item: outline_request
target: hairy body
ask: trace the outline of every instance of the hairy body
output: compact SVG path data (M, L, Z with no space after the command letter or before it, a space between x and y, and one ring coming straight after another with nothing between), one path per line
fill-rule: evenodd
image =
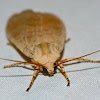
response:
M51 14L45 13L36 13L30 10L29 10L22 12L23 13L13 15L8 22L7 29L7 36L11 43L15 45L23 54L32 59L33 62L42 64L43 65L47 67L48 67L48 71L51 70L52 70L53 73L53 69L54 71L53 67L56 60L59 60L62 51L64 47L65 38L66 36L66 32L65 27L62 21L56 16Z

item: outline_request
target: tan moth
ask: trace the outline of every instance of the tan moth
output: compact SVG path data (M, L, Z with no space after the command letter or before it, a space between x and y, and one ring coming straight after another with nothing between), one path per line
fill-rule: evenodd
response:
M62 60L60 60L64 47L66 34L66 30L64 25L62 21L56 16L52 14L46 13L40 13L29 10L27 10L20 13L21 14L16 14L11 17L8 22L6 32L7 30L7 36L12 45L22 52L24 55L30 58L32 62L25 62L12 60L1 58L0 59L5 60L17 62L14 64L8 65L3 68L8 68L14 66L14 65L25 64L31 65L35 67L33 77L29 86L26 91L29 91L39 71L46 71L49 75L53 75L55 70L56 66L59 66L63 74L67 80L68 81L68 85L66 86L70 86L70 81L68 77L62 64L67 62L75 60L88 62L99 63L100 63L100 61L89 60L87 59L83 59L83 57L93 54L100 51L100 50L90 53L80 57L74 58L70 58Z

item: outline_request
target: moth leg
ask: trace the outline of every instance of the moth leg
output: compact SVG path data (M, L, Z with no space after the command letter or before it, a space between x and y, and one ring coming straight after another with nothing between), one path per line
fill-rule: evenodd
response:
M15 65L23 64L21 63L23 62L19 63L16 63L4 66L4 68L9 68Z
M58 64L60 67L63 74L67 80L68 82L67 86L70 86L70 81L67 75L63 66L63 65L58 63Z
M82 59L77 59L78 61L82 60L81 61L94 63L100 63L100 61L97 61L88 59L84 59L80 58Z
M29 91L32 86L35 79L38 73L39 68L35 70L30 84L26 91Z
M69 62L75 60L80 60L84 57L91 55L95 53L100 52L100 50L90 53L87 54L76 58L70 58L62 60L59 61L59 64L66 63L64 62ZM89 60L87 59L88 60L84 59L84 61L92 62L99 63L100 63L100 61Z
M65 39L65 43L67 43L71 40L70 39L69 37L66 41Z
M68 62L74 60L87 62L94 63L100 63L100 61L97 61L88 59L76 58L78 59L74 58L67 58L69 59L65 59L58 62L63 63Z
M23 62L18 62L20 63L16 63L4 66L4 68L9 68L13 66L22 64L35 66L37 65L33 63Z

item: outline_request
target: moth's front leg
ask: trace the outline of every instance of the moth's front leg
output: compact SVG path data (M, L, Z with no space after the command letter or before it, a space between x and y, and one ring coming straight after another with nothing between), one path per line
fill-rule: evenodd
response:
M26 91L29 91L32 86L35 79L38 73L39 67L36 67L36 70L35 68L34 73L30 84Z
M67 86L70 86L70 81L67 75L63 66L63 65L58 62L58 64L60 67L63 74L67 80L68 82Z

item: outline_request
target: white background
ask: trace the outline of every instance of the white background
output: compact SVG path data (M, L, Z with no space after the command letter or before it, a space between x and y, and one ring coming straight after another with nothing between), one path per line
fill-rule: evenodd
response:
M0 0L0 57L5 58L24 61L24 60L14 48L8 45L7 46L8 41L6 35L5 28L8 20L12 14L21 12L22 11L26 9L31 9L35 11L43 12L47 12L55 14L61 18L65 24L67 28L67 37L71 38L71 41L65 45L65 49L63 58L69 58L76 57L95 51L100 49L100 0ZM3 66L9 64L14 63L12 62L4 61L0 60L0 100L100 100L100 64L83 63L66 66L65 67L66 72L70 79L71 83L70 87L67 87L67 82L63 75L57 70L58 74L57 72L53 77L46 76L41 73L40 72L34 83L30 91L26 93L26 90L30 83L32 76L33 72L34 71L19 67L4 69L3 70ZM100 60L100 53L95 54L87 57L85 57L89 59Z

